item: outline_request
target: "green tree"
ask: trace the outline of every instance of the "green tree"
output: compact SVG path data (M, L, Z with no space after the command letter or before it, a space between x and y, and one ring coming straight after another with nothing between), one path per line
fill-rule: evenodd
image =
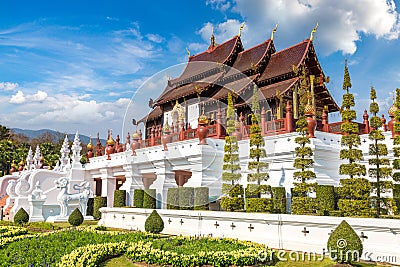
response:
M396 87L396 95L395 102L394 104L397 109L395 112L395 117L394 130L396 134L393 140L393 146L394 144L393 150L394 152L393 169L396 170L392 175L394 181L399 182L400 182L400 135L397 133L400 133L400 89Z
M51 168L55 166L61 156L60 151L61 147L57 144L53 142L44 142L39 145L41 153L44 158L45 162L45 165L51 167Z
M11 167L12 162L16 155L16 147L12 141L4 139L0 141L0 169L3 175L8 174Z
M369 139L373 142L369 146L369 154L371 157L369 160L369 165L376 167L369 169L369 177L375 180L371 184L372 188L376 193L376 214L378 218L381 212L380 208L381 204L381 193L385 192L390 188L392 188L392 183L387 180L391 175L392 169L389 167L390 163L387 157L388 151L386 144L381 142L385 140L385 137L380 129L382 125L382 121L377 115L379 111L379 106L375 99L377 98L375 89L371 86L370 95L371 102L370 105L370 113L373 115L370 119L370 125L372 129L369 135Z
M248 170L252 173L249 173L247 177L249 182L257 182L257 188L253 188L258 192L258 197L260 197L259 188L261 184L261 181L267 181L270 175L266 172L268 168L269 164L265 160L266 156L266 150L264 149L265 143L263 137L261 133L260 120L260 113L259 115L260 108L258 98L258 89L255 84L253 91L252 112L251 120L252 124L250 128L250 147L249 156L251 160L248 164Z
M340 181L341 187L339 187L338 192L341 199L338 205L340 210L347 214L357 215L369 209L369 204L370 184L368 180L361 177L366 175L366 167L359 163L363 158L362 151L358 148L361 144L358 124L352 121L356 118L356 111L350 108L355 106L354 94L349 93L349 89L352 86L346 60L345 62L343 89L345 91L343 98L341 112L342 119L341 130L342 135L341 142L341 146L344 147L340 152L340 159L348 161L348 163L341 164L339 168L339 174L348 176L348 178L342 179ZM358 202L360 205L354 205L352 200L365 200L362 202Z
M0 126L0 140L9 140L11 137L12 133L10 129L5 126L1 125Z
M239 159L239 154L238 152L239 148L237 138L233 133L235 132L235 122L236 122L233 98L229 92L228 97L227 116L226 114L227 122L226 135L225 139L224 152L223 165L222 182L223 180L222 188L222 192L225 193L230 194L231 189L234 187L237 182L241 177Z

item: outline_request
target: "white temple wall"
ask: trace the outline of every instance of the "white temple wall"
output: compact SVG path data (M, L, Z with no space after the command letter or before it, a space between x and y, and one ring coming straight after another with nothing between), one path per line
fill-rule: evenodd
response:
M362 233L369 238L362 240L364 248L363 259L377 260L377 256L389 258L389 262L400 263L400 257L398 253L400 249L400 240L397 236L400 232L400 221L391 219L355 218L277 214L230 212L175 210L159 210L158 212L164 222L164 229L161 233L179 235L225 237L251 241L264 244L270 248L321 254L327 249L327 241L331 232L339 225L342 220L346 220L351 225L358 235ZM153 210L148 209L128 208L101 208L102 217L98 224L110 227L144 231L145 220Z

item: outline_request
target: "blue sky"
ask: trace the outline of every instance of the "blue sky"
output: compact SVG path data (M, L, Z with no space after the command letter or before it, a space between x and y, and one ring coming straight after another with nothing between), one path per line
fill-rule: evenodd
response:
M369 104L369 86L375 85L382 111L387 117L386 110L391 104L391 91L400 86L399 2L382 0L342 0L334 1L312 0L293 1L253 0L157 1L53 1L15 1L3 0L0 5L0 117L0 123L12 127L34 129L49 128L65 132L80 132L93 135L99 130L104 137L108 128L113 128L115 133L121 132L126 107L137 88L152 75L169 67L187 60L186 47L194 54L207 48L212 27L214 27L217 42L222 42L237 34L240 24L246 22L242 37L243 44L248 48L268 38L275 23L280 23L274 41L278 51L306 39L317 21L320 25L314 41L320 62L326 74L332 77L328 87L338 103L341 104L343 65L344 58L348 58L354 93L357 97L357 109L360 114ZM143 94L143 99L156 96L163 88L162 83L153 85L153 90ZM143 105L138 111L145 112ZM331 119L339 119L337 114Z

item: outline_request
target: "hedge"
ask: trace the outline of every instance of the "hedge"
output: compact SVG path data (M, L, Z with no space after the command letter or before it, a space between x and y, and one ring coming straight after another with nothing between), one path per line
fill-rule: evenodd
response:
M179 187L178 193L179 197L179 206L181 210L193 210L194 208L194 188L192 187Z
M355 216L370 217L374 217L375 213L371 207L370 206L370 200L356 200L344 199L340 199L338 202L338 207L339 211L343 213L343 216Z
M393 198L400 198L400 184L393 184Z
M94 219L99 220L101 217L101 212L98 210L103 207L107 207L107 197L97 196L94 199L94 204L93 215Z
M94 204L94 198L89 198L88 201L87 205L86 214L88 216L93 216Z
M317 205L315 199L310 197L292 197L291 208L291 214L302 215L311 215L315 213L315 210Z
M175 188L168 188L167 197L167 209L179 209L179 191L178 193L179 188L177 187L173 187Z
M400 198L394 198L393 201L394 201L397 208L397 213L396 211L395 215L400 215Z
M113 207L125 207L126 205L126 190L115 190L114 193Z
M197 187L195 188L194 189L194 209L197 210L209 210L209 188L207 187Z
M156 189L146 189L144 190L143 201L143 208L154 209L156 209Z
M257 197L261 195L262 194L271 194L271 187L272 186L268 185L249 184L248 184L246 188L246 197Z
M266 198L247 198L246 201L246 212L271 212L273 209L273 203L272 199Z
M276 213L286 213L286 191L284 187L272 187L272 194L273 208L273 212Z
M137 208L143 208L144 191L143 189L135 189L134 191L134 195L133 206Z
M335 209L335 191L334 186L328 185L317 185L316 190L317 213L318 215L322 215L329 216L330 211L336 210Z
M229 211L239 211L244 209L244 200L243 198L235 197L222 197L221 202L221 206L224 210Z

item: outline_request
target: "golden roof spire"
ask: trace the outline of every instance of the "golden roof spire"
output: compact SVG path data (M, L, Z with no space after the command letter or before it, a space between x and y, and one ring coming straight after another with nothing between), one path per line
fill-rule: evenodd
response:
M88 145L87 144L87 148L89 151L93 150L94 147L92 141L92 137L90 134L90 141Z
M243 22L240 27L238 35L239 38L241 35L241 33L245 25L245 22Z
M212 34L210 39L211 39L210 47L215 47L216 46L215 39L214 30L214 26L212 26Z
M315 34L317 30L319 25L318 26L318 22L317 22L315 27L313 28L311 32L310 36L309 40L310 38L310 41L313 41L314 35Z
M277 22L271 33L271 35L270 39L273 40L274 39L274 35L277 30L278 26L278 24Z
M186 51L188 55L189 58L191 54L189 49L186 47Z

